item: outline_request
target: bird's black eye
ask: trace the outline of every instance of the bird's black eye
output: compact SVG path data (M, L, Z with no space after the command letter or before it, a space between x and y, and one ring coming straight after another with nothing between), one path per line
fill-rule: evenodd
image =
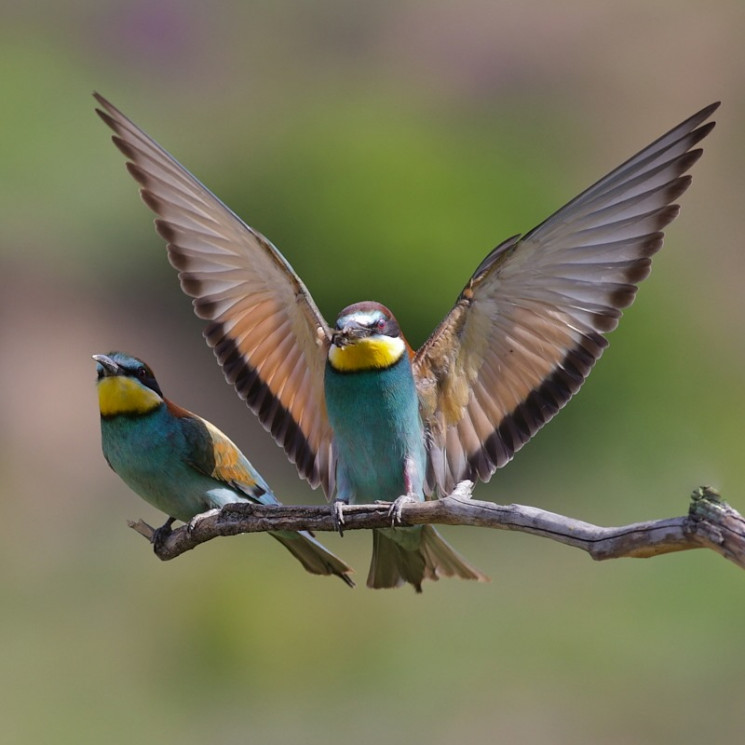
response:
M139 366L131 370L130 374L141 382L145 386L156 392L158 395L162 396L161 390L157 382L151 369L146 365L142 366Z
M383 331L385 329L386 325L386 319L382 318L379 318L375 321L374 326L375 330L379 331Z

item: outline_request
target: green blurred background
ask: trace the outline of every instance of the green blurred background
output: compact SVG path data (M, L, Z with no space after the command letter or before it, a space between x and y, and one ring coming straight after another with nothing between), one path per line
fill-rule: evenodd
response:
M0 9L0 418L0 485L4 514L0 531L0 728L7 743L400 743L738 743L745 723L745 574L710 552L690 552L647 561L592 562L582 553L528 536L464 528L442 531L493 580L487 586L451 581L426 585L425 592L348 590L339 581L310 577L265 535L215 541L168 564L157 562L144 540L126 527L126 518L163 519L110 473L100 453L92 353L122 348L151 362L168 396L214 421L244 448L285 502L322 500L308 489L221 377L121 159L93 110L92 90L99 90L166 146L248 222L271 238L303 277L327 319L348 302L372 297L392 307L415 347L427 337L488 249L508 236L528 229L613 166L712 99L725 101L655 270L580 396L476 496L481 499L532 504L605 525L684 514L692 487L711 482L743 510L745 395L742 193L745 186L745 6L739 0L683 1L379 2L41 2ZM371 537L357 533L323 538L366 577Z

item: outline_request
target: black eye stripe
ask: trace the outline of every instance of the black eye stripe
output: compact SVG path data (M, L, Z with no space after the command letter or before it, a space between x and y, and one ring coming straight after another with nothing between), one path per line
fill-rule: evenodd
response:
M136 366L138 367L132 367L124 368L128 375L137 379L144 385L162 396L161 390L150 368L146 365Z

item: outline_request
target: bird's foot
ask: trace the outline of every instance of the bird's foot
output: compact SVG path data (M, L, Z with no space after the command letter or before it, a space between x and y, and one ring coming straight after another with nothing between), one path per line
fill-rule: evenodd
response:
M402 509L405 504L420 501L417 497L411 494L407 494L399 497L391 503L388 511L388 515L391 519L391 526L394 527L401 525L402 519Z
M190 536L202 520L218 515L221 512L220 508L214 508L195 515L187 524L187 531Z
M150 539L155 554L158 555L165 542L172 532L172 525L176 518L169 517L169 519L161 526L153 531L153 533Z
M341 500L336 500L331 505L334 528L339 534L341 536L343 536L344 517L343 510L347 503Z

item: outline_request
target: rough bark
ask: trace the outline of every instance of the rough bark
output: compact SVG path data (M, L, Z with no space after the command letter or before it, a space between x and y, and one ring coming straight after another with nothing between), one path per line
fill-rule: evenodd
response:
M472 483L463 481L449 497L427 502L405 502L400 509L402 525L429 524L465 525L523 532L543 537L586 551L593 559L602 560L626 557L647 558L677 551L704 548L713 550L745 569L745 519L731 507L711 487L699 487L693 492L687 515L637 523L616 527L603 527L533 507L515 504L503 505L471 499ZM333 531L337 529L333 505L303 506L269 506L239 503L197 517L189 524L171 531L157 531L142 521L130 522L130 526L153 543L156 555L163 560L170 560L216 537L273 530L290 530ZM391 524L390 503L343 507L344 531L385 527Z

